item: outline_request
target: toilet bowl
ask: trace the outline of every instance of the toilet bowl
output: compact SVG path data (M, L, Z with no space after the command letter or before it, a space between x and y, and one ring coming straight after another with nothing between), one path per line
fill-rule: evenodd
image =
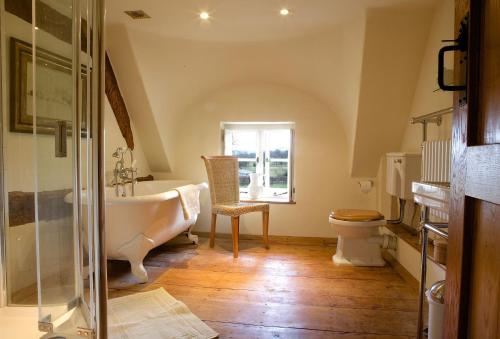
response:
M389 248L395 246L394 239L380 234L379 227L385 225L386 221L383 215L376 211L366 210L343 209L341 210L335 210L330 214L329 221L338 234L337 247L333 260L336 265L367 266L384 266L385 262L382 257L381 248Z

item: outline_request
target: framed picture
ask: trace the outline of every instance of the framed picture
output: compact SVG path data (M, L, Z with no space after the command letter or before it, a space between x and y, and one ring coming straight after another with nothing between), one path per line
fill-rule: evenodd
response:
M55 134L55 129L59 121L66 121L69 135L72 131L73 109L73 91L72 60L41 49L37 49L36 60L36 83L37 133L44 134ZM11 71L10 97L11 101L10 114L10 132L33 133L33 58L32 45L26 42L11 37L10 47ZM86 108L86 90L87 74L83 68L81 73L82 87L82 119L81 128L84 135L87 129Z

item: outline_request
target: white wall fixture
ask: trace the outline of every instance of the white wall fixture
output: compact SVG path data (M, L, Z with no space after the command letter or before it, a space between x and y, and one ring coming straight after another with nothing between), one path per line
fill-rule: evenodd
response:
M412 186L411 187L413 181L419 181L421 174L421 154L405 153L387 153L387 176L386 189L387 193L400 199L411 200L413 199Z
M368 193L372 190L373 186L373 181L369 180L362 180L358 182L360 187L361 192L364 193Z

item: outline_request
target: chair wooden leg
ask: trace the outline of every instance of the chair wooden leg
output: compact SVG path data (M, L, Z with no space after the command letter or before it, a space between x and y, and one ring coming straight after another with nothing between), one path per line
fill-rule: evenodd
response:
M231 217L232 227L233 248L233 256L234 258L238 258L238 251L239 231L239 216L237 217Z
M215 239L216 225L217 219L217 215L216 213L212 213L211 222L211 226L210 239L209 244L212 249L214 247Z
M263 238L266 249L269 249L269 238L268 234L269 226L269 212L267 211L268 212L263 212L262 218L263 228Z

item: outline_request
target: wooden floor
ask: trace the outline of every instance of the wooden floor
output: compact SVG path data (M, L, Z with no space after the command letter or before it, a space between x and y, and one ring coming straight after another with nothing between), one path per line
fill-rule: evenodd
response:
M268 251L257 241L240 241L240 252L238 260L232 258L230 239L217 239L215 249L209 249L207 238L200 238L200 246L178 242L164 245L152 251L144 261L149 275L149 283L136 285L127 262L109 261L109 298L162 287L177 299L182 301L200 318L220 334L221 338L412 338L416 332L417 291L411 286L392 268L335 267L330 259L336 248L332 245L277 244L272 242Z

